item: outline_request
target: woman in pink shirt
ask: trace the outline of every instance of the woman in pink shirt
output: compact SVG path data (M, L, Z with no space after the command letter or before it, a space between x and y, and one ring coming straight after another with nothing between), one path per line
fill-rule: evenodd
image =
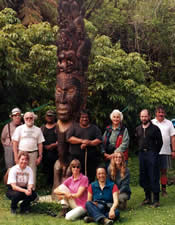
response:
M70 168L72 172L72 176L68 178L58 187L54 190L54 192L57 196L61 203L62 207L61 215L59 216L64 216L68 220L74 220L85 214L86 212L85 206L87 199L88 178L81 173L80 174L81 165L79 160L75 159L70 163Z

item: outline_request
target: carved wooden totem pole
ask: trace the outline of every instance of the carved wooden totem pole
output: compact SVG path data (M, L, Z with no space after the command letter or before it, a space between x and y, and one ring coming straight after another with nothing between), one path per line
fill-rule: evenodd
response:
M58 119L57 125L58 129L58 142L59 160L56 162L54 170L54 184L53 188L57 187L62 181L65 176L67 167L69 162L68 145L65 138L66 132L79 115L79 111L83 108L86 101L86 87L87 89L85 73L88 67L88 59L90 52L91 47L91 43L87 36L86 36L83 19L85 12L83 5L83 0L59 0L58 11L59 14L58 21L60 29L59 35L57 43L58 47L57 53L58 59L57 69L56 86L55 98L56 104L56 108Z

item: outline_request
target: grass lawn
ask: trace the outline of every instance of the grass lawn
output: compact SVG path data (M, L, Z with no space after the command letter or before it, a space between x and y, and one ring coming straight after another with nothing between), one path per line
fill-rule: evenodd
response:
M161 196L160 199L161 207L154 209L149 206L141 206L141 203L144 198L144 193L142 189L138 184L138 161L136 157L132 157L129 161L129 166L131 173L131 184L132 194L131 198L128 203L128 209L125 211L121 211L121 221L114 224L133 225L171 225L175 224L175 185L167 186L168 196L163 198ZM44 204L46 203L38 203L35 205L33 207L32 213L25 215L19 215L21 214L13 215L10 212L10 202L5 196L5 188L1 181L0 188L0 225L61 225L66 225L70 224L75 225L80 225L78 224L84 225L83 220L79 220L72 222L67 221L64 219L62 219L48 215L48 212L52 211L57 213L60 207L55 204L51 203ZM175 175L175 169L173 169L169 172L170 176ZM96 223L90 223L93 225Z

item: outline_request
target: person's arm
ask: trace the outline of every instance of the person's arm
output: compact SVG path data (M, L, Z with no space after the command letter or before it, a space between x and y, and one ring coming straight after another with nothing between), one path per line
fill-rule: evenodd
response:
M115 151L116 152L123 152L128 148L129 144L129 134L127 128L125 128L123 135L122 143L121 144Z
M32 194L32 192L34 185L32 184L30 184L27 186L27 190Z
M43 148L43 144L41 143L39 143L38 146L38 157L36 161L36 165L39 165L42 159Z
M65 191L61 191L58 186L56 189L54 189L53 193L57 195L58 199L60 200L66 197L66 192Z
M68 140L69 143L74 144L83 144L83 139L73 136L71 136Z
M58 200L65 199L76 198L76 196L73 197L73 194L71 193L60 189L60 186L58 187L54 190L54 194L56 194L58 198Z
M1 136L1 142L3 146L5 145L5 141L7 137L8 130L7 129L7 125L5 125L2 131Z
M120 189L120 193L125 192L127 193L129 190L130 179L130 175L129 170L126 170L126 172L125 176L121 181Z
M162 135L160 130L157 126L156 129L157 127L157 132L155 132L156 138L157 148L157 150L159 153L162 147L163 143Z
M118 206L118 201L119 203L118 196L118 192L117 191L113 193L113 204L111 208L110 207L109 216L110 219L115 219L115 211Z
M56 143L52 143L48 145L44 145L44 148L48 150L51 150L57 147L58 146L58 142L54 142Z
M69 143L74 144L80 144L80 148L83 149L84 149L90 144L90 140L86 139L83 139L72 136L72 138L71 136L68 140Z
M91 192L90 194L89 190L88 193L87 201L92 201L92 196L93 196Z
M14 140L13 141L13 149L15 162L17 165L18 161L18 148L19 142Z
M99 139L97 138L91 141L90 139L88 145L91 146L96 146L102 143L103 142Z
M87 188L85 187L81 187L83 186L79 187L77 193L72 193L70 197L71 198L77 198L81 197L81 196Z
M173 135L172 137L171 135L171 139L172 151L172 158L175 159L175 135Z
M13 190L16 191L26 193L24 194L28 196L31 195L31 190L25 189L16 185L16 183L12 183L10 184Z

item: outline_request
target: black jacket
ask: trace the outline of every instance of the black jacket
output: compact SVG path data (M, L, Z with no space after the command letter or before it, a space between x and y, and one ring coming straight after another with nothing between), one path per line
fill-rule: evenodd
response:
M159 153L163 144L163 142L161 132L159 128L155 125L154 126L150 120L150 126L144 129L141 125L136 128L136 137L138 144L139 151L143 151L141 150L145 149L158 152Z

